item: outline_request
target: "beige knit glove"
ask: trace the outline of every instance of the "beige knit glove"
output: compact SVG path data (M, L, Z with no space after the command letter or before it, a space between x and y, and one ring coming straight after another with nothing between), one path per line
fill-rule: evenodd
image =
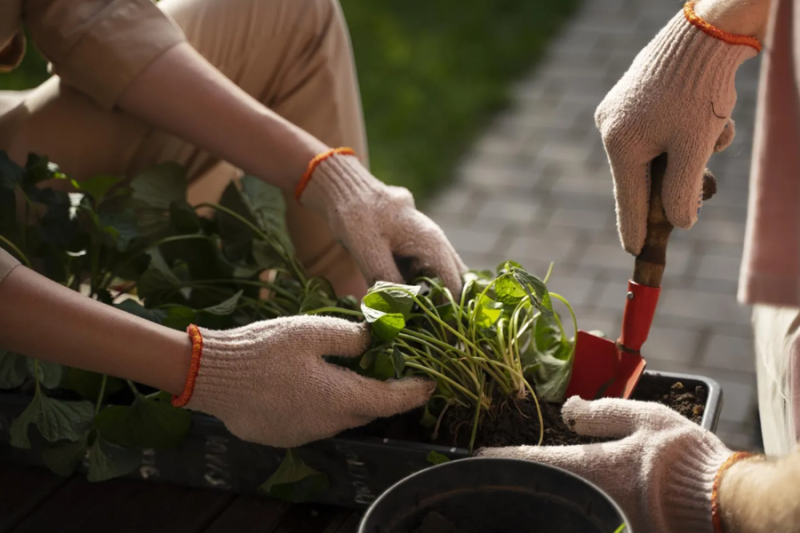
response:
M297 195L304 204L322 214L326 219L335 237L350 251L370 285L377 281L402 282L412 280L403 278L396 260L405 265L406 277L411 278L419 274L437 275L455 296L460 294L462 283L461 277L467 268L438 225L416 209L412 195L407 189L385 185L364 168L355 156L336 153L320 160L313 168L313 174Z
M712 533L712 493L718 473L723 465L727 466L743 456L735 455L716 436L660 404L617 399L605 399L589 402L573 396L564 405L562 415L565 423L581 435L622 439L614 442L585 445L545 447L533 446L482 449L478 451L479 456L517 458L545 463L566 469L594 483L607 492L624 510L634 531L652 533Z
M734 121L730 118L736 102L734 78L740 64L758 53L761 44L754 38L730 34L711 26L696 15L690 1L636 58L630 68L607 95L596 110L595 119L602 136L614 179L618 227L623 246L629 253L638 254L644 245L649 193L649 162L664 152L668 154L663 190L663 201L667 217L676 227L689 228L696 222L702 202L702 178L705 167L713 152L724 150L734 138Z
M383 382L363 377L351 371L325 362L321 356L331 355L351 357L361 355L370 344L368 326L330 317L299 316L259 322L234 330L214 331L190 326L189 333L193 342L192 364L184 393L172 400L174 405L199 411L219 418L233 434L244 440L276 447L294 447L312 441L333 436L341 431L366 424L378 417L386 417L419 407L427 401L435 385L432 381L413 378Z

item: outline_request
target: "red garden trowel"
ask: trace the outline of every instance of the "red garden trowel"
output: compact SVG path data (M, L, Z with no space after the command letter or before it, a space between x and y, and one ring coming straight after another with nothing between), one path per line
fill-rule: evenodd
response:
M577 333L575 353L571 379L567 389L567 398L576 395L588 400L604 397L629 398L637 384L647 364L639 351L648 337L661 289L661 283L666 261L666 249L673 226L666 218L661 197L662 183L666 167L667 155L663 154L651 162L650 197L645 244L640 254L636 257L633 276L629 283L620 336L616 343L581 330ZM716 191L716 180L710 172L706 170L703 183L703 199L708 200Z

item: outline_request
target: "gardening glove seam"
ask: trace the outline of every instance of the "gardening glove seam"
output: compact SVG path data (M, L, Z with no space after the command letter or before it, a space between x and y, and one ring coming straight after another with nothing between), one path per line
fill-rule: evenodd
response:
M370 174L354 155L335 151L318 161L303 193L303 203L325 217L334 235L351 253L370 285L380 281L400 283L411 281L404 278L395 262L395 256L412 259L411 269L415 274L438 275L446 287L455 295L460 294L462 283L461 276L468 270L439 226L416 209L413 197L407 189L386 185Z
M736 104L735 75L740 64L757 53L761 45L756 39L729 34L707 24L695 14L690 1L635 59L629 69L607 95L596 110L595 121L600 132L612 171L617 209L617 223L623 247L631 253L638 254L644 244L648 201L649 165L651 160L666 151L669 155L664 182L663 199L667 217L676 227L689 228L695 223L702 203L702 176L709 156L727 147L734 138L734 126L730 116Z

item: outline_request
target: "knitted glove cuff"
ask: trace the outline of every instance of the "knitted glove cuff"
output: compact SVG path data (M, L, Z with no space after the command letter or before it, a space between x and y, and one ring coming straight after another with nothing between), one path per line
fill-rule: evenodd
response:
M661 504L666 513L665 520L668 524L668 530L677 531L692 531L710 533L721 533L717 528L719 519L717 497L720 482L725 471L734 463L749 456L750 454L734 453L715 438L702 440L693 447L685 450L683 458L675 462L668 474L664 484ZM660 480L652 480L654 484Z
M374 191L384 184L372 176L350 149L337 149L320 155L310 164L304 189L300 191L302 195L303 204L319 212L323 213L348 203L370 191Z
M760 49L760 43L754 38L727 33L709 24L695 14L692 1L685 6L654 39L646 51L638 56L631 68L641 71L646 78L661 80L665 83L683 85L692 93L699 88L711 89L713 95L733 85L735 74L741 63L757 54Z

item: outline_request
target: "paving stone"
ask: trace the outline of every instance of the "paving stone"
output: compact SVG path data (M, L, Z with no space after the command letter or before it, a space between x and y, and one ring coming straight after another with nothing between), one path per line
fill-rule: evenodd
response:
M711 293L678 289L671 289L662 293L660 299L658 313L665 315L674 315L698 321L699 324L715 324L722 323L748 325L750 314L746 309L738 305L735 294L725 294Z
M672 328L654 325L645 344L642 349L642 353L648 358L668 360L683 362L690 364L695 361L700 339L700 331L680 328Z
M605 229L609 219L613 216L613 212L604 210L573 209L562 207L558 207L554 211L549 220L549 227L558 226L595 231L601 231Z
M515 238L508 249L509 259L514 259L524 265L531 259L535 260L555 263L555 267L558 268L560 264L566 262L574 248L575 242L571 240L553 240L546 237L548 236L528 235L523 235Z
M741 263L741 256L737 257L733 257L728 255L704 254L700 261L700 266L695 273L698 277L704 278L730 280L734 282L738 282Z
M721 380L716 380L720 383L723 393L723 406L720 420L737 424L746 424L750 421L753 407L756 403L756 389L755 380L751 383L742 383L733 381Z
M530 224L535 220L541 208L539 203L531 199L507 197L493 197L484 202L477 212L477 219L497 219L525 225Z

